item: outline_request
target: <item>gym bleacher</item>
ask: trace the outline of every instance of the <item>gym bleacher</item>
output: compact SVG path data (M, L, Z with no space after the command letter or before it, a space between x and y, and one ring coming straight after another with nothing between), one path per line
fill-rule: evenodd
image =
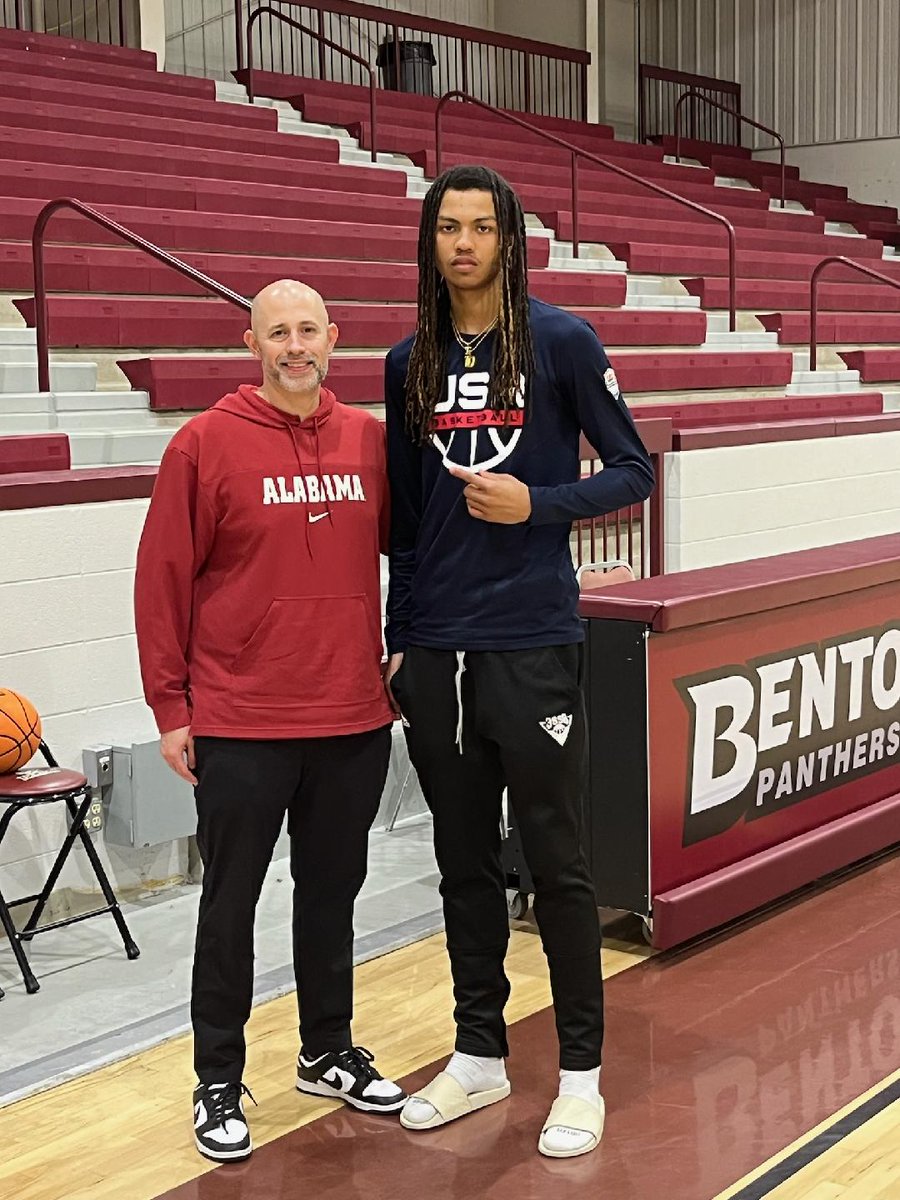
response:
M420 196L436 169L433 97L380 92L377 168L351 147L372 148L368 88L256 71L254 106L240 85L162 72L149 52L0 30L3 235L0 243L4 396L0 433L35 433L51 427L69 433L74 466L156 462L179 421L253 375L254 366L239 349L244 313L70 211L56 214L49 225L46 258L55 400L42 407L25 383L34 372L15 362L15 347L35 322L30 237L43 204L62 195L74 196L245 296L277 276L296 275L321 290L342 333L330 376L341 399L379 409L383 351L414 328L416 229ZM777 170L741 149L690 140L681 147L691 160L671 162L672 144L644 145L618 140L609 126L531 115L532 124L730 219L737 233L737 330L728 332L727 252L722 229L698 213L584 159L579 180L580 260L573 258L568 152L482 108L454 104L443 114L443 166L476 158L497 168L518 188L529 215L531 286L536 296L579 312L598 329L635 413L672 417L675 428L878 414L900 376L900 351L884 347L900 334L900 292L858 276L831 275L821 290L820 373L803 373L799 353L809 336L808 281L815 264L828 254L847 254L900 280L900 268L870 231L896 232L896 210L849 201L846 189L803 181L788 167L788 209L776 207Z

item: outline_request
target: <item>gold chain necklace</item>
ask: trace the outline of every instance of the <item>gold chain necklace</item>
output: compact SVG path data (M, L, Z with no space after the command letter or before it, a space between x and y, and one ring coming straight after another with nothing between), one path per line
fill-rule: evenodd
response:
M480 333L467 339L460 333L453 318L451 316L451 325L454 336L464 354L464 366L469 369L475 366L475 352L482 342L498 323L497 317Z

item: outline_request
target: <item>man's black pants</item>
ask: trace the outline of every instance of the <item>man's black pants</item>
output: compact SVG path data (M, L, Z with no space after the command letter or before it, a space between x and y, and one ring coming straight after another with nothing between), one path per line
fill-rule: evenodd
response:
M204 868L193 973L191 1008L196 1073L201 1083L241 1081L245 1060L244 1026L251 1012L254 961L253 930L255 907L286 812L288 817L293 881L293 951L300 1015L300 1033L304 1052L313 1056L351 1046L353 906L366 874L368 836L386 780L391 741L389 726L374 731L341 737L271 740L196 737L198 846Z
M504 874L501 863L501 805L503 788L507 787L535 888L535 911L549 968L563 1070L587 1070L599 1065L603 1033L599 914L582 841L582 808L586 791L586 720L580 682L581 646L571 645L504 652L457 652L409 647L390 685L407 721L408 748L434 819L435 851L441 874L446 933L456 999L457 1050L492 1058L508 1054L503 1009L510 990L503 965L509 934Z

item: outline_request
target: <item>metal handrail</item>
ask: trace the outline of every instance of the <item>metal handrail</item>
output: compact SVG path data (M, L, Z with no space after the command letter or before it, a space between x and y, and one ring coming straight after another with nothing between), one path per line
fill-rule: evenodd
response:
M44 233L50 219L60 208L69 208L113 233L158 261L170 267L225 300L249 312L252 306L249 300L82 202L72 198L64 197L53 200L44 206L37 217L32 238L35 303L35 319L38 366L38 387L41 392L50 391L49 344L47 297L44 264Z
M537 56L548 56L558 61L575 63L586 70L591 61L591 55L588 51L535 39L473 27L464 23L459 23L349 0L285 0L299 7L304 7L320 13L368 20L396 28L451 37L478 45L519 51ZM237 69L243 69L243 48L240 37L240 11L242 0L235 0L235 21Z
M440 175L442 160L442 146L440 120L443 109L450 100L460 99L496 114L566 149L571 155L571 182L573 237L573 258L579 258L578 213L578 181L577 164L579 158L583 158L645 187L657 194L674 201L724 225L728 234L729 262L729 331L736 330L736 236L734 226L726 217L675 193L603 158L598 156L506 111L482 101L464 92L456 90L447 93L439 100L435 114L436 169Z
M246 28L247 70L247 86L249 102L254 103L253 74L253 47L251 34L254 21L258 20L263 14L267 14L316 40L320 46L327 46L362 66L369 73L371 140L371 162L377 162L376 135L377 124L376 101L376 72L364 58L304 24L269 6L264 6L256 9L248 18Z
M844 256L828 256L820 261L813 270L810 282L810 332L809 371L817 371L817 331L818 309L818 287L820 276L828 266L838 263L889 285L896 289L900 289L900 280L895 279Z
M719 109L743 123L751 126L776 138L780 146L781 197L780 206L783 210L786 206L785 161L785 143L782 135L754 119L750 118L735 110L730 109L725 105L698 91L692 89L683 93L676 103L675 110L676 152L675 158L681 162L681 117L682 105L690 98L698 99L715 108Z

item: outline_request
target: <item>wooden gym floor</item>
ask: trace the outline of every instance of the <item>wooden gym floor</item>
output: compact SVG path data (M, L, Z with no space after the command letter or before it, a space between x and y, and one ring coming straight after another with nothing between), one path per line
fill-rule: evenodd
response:
M194 1151L190 1123L190 1046L185 1037L0 1111L0 1196L14 1200L264 1200L306 1196L324 1200L567 1200L587 1195L619 1200L896 1200L900 1195L900 856L897 852L688 950L654 956L635 944L608 940L604 955L607 990L607 1036L603 1082L609 1113L603 1144L594 1154L570 1161L545 1160L535 1151L539 1128L554 1093L556 1046L545 965L533 928L514 931L509 958L512 1096L509 1101L430 1134L406 1132L392 1119L368 1116L301 1096L292 1089L296 1039L293 997L276 1000L253 1011L247 1079L260 1107L248 1106L257 1151L248 1162L213 1168ZM452 1048L451 1000L442 939L439 935L358 968L356 1040L376 1051L379 1068L418 1087Z

